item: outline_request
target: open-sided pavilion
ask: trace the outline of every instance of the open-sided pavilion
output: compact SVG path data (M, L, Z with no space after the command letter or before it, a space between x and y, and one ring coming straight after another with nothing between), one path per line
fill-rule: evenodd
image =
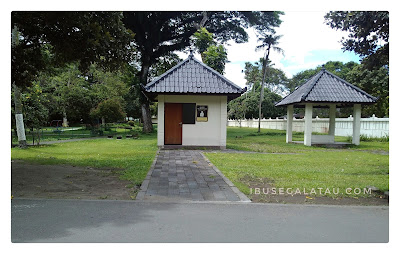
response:
M315 75L305 83L280 101L275 106L287 106L287 118L286 141L288 143L292 142L292 132L293 114L294 108L305 108L305 116L304 145L309 146L313 144L334 144L336 108L343 107L353 107L353 128L352 143L356 145L360 145L361 110L361 105L376 103L377 98L370 95L364 91L328 71L323 67L320 72ZM312 120L313 108L329 108L329 131L328 135L312 135Z

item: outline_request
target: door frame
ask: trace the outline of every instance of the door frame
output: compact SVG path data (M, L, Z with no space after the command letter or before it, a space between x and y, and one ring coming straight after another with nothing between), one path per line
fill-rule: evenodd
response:
M164 145L182 145L183 133L182 128L183 130L182 122L183 114L182 116L183 111L181 114L180 132L180 144L166 144L166 139L167 135L166 128L166 119L167 121L166 111L165 109L167 104L179 104L182 108L183 103L164 103Z

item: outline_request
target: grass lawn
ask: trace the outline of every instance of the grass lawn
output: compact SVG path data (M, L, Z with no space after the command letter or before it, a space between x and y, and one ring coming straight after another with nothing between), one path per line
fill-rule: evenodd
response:
M228 127L227 148L234 149L267 153L205 153L211 162L215 165L244 193L249 194L250 188L256 184L268 182L275 188L304 188L308 190L312 188L339 188L341 192L348 188L363 188L367 186L375 186L384 191L389 190L389 142L361 142L361 146L342 149L330 149L318 147L306 147L300 144L285 144L285 131L262 129L261 134L257 134L257 129L248 128ZM125 169L120 178L131 181L134 185L140 185L144 179L156 154L157 148L156 133L148 135L140 135L140 139L101 139L37 146L26 149L12 148L12 159L26 161L39 164L64 164L82 166L116 168ZM293 140L302 140L302 133L294 133ZM336 141L346 141L346 137L336 137ZM343 193L342 196L356 197L357 195Z
M101 168L116 168L125 169L120 178L131 181L134 185L140 185L144 179L156 154L157 148L156 133L148 135L142 135L137 139L124 139L120 140L103 138L99 139L65 143L61 143L49 145L42 145L35 147L29 147L28 149L12 148L11 153L12 160L22 160L33 163L42 164L66 164L76 166L87 166Z
M215 165L244 193L249 194L250 186L254 188L254 184L266 182L277 188L297 188L309 190L313 188L335 188L339 188L340 192L338 196L360 197L367 195L346 194L345 188L364 188L368 186L375 186L384 191L389 190L389 157L387 153L389 149L389 142L361 142L361 146L344 149L330 149L318 147L306 147L300 144L285 144L285 131L273 130L262 130L261 135L257 135L257 129L249 128L228 127L227 148L259 152L270 153L266 154L244 153L240 154L234 153L205 153L211 162ZM302 133L296 133L293 140L302 140ZM346 137L338 137L337 141L345 141ZM332 194L326 196L337 196Z

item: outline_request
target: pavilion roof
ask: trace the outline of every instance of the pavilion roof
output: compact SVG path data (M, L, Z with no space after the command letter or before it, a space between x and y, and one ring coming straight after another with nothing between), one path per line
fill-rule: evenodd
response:
M353 104L368 104L375 103L377 99L376 97L370 95L364 91L328 71L323 67L322 70L311 78L301 86L278 102L275 106L282 106L306 103L330 103Z

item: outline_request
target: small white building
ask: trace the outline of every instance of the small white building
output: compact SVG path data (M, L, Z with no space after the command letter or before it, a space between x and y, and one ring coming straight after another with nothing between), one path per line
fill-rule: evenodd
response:
M228 101L241 95L244 90L208 66L194 58L192 53L188 58L166 72L158 78L146 85L145 90L148 96L158 101L158 123L157 138L159 147L208 147L224 149L226 145L227 103Z

